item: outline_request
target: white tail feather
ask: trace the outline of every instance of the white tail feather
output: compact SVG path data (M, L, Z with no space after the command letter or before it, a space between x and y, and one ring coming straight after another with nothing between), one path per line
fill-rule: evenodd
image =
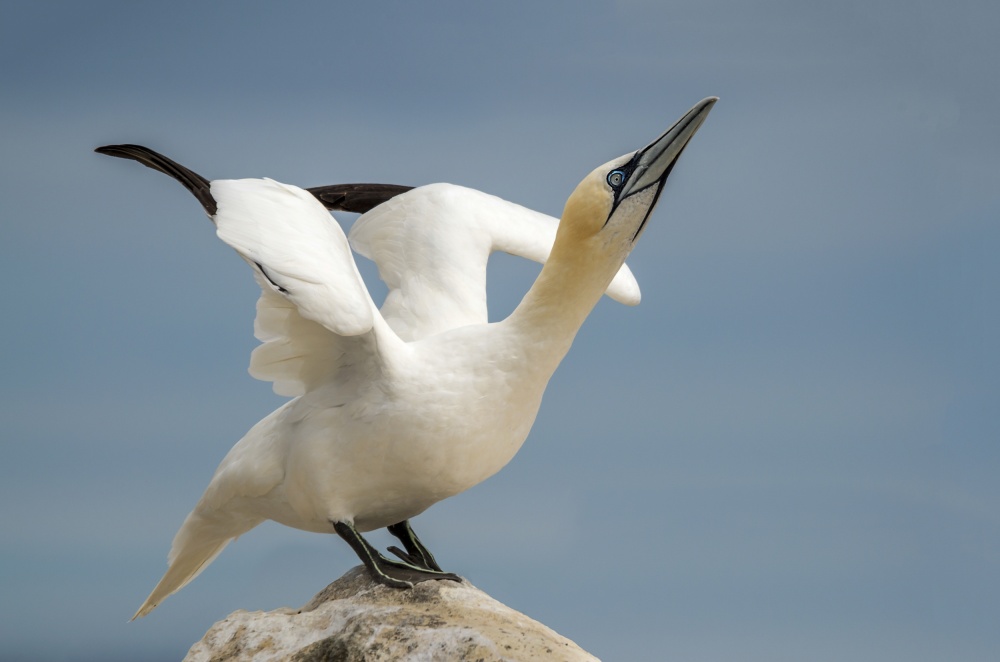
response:
M197 507L187 518L175 537L168 558L168 570L131 620L145 616L157 607L163 600L181 589L196 577L213 561L229 542L259 524L262 520L247 520L227 518L224 522L220 518L200 513Z

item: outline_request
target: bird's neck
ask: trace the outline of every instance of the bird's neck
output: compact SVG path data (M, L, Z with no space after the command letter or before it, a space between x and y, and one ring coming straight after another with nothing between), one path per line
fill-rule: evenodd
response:
M582 240L568 232L560 231L550 255L537 279L519 305L504 323L519 339L527 359L541 368L554 370L568 351L577 332L612 280L626 257L610 255L592 240Z

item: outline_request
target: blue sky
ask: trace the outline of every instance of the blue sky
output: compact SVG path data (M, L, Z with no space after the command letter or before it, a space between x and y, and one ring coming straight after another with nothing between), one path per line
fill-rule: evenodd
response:
M282 400L246 374L256 288L244 264L216 239L195 200L161 174L91 153L95 146L125 141L150 145L210 178L266 176L306 186L353 181L463 183L555 215L576 182L596 165L645 144L705 95L722 97L679 165L630 263L644 291L638 309L601 301L550 385L536 425L520 454L497 477L424 513L414 524L445 566L605 659L750 660L989 660L999 648L1000 588L1000 310L996 304L1000 273L1000 90L996 83L998 7L977 2L670 2L638 1L561 3L0 3L0 210L0 274L4 287L0 468L0 657L23 660L176 660L214 622L234 610L298 606L357 561L338 539L265 524L235 543L197 580L141 622L126 622L162 573L171 538L230 445ZM515 305L538 269L510 258L491 263L491 315L501 317Z

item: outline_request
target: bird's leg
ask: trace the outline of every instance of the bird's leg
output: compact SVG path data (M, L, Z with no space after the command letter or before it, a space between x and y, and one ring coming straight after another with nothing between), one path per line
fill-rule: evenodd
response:
M394 536L401 541L406 551L405 552L396 547L389 547L388 550L406 562L424 569L442 572L442 570L431 553L421 542L410 525L408 519L389 526L386 529Z
M413 584L425 581L443 579L461 582L461 578L456 575L387 559L376 549L362 537L353 524L342 522L332 522L334 529L354 550L364 564L375 581L394 588L412 588Z

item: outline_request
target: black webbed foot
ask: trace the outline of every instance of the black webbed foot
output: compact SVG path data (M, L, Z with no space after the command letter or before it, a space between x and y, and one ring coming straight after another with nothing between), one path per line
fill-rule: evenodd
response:
M418 538L407 520L391 525L387 529L391 534L401 541L405 549L405 553L397 547L389 547L388 550L406 562L425 569L442 572L442 570L431 553Z
M334 529L354 550L364 564L375 581L394 588L411 588L416 583L433 580L447 580L461 582L461 578L454 574L417 566L418 565L388 559L363 538L353 525L343 522L333 522Z
M424 567L421 559L412 556L403 550L396 546L389 546L387 550L407 564L417 567Z

